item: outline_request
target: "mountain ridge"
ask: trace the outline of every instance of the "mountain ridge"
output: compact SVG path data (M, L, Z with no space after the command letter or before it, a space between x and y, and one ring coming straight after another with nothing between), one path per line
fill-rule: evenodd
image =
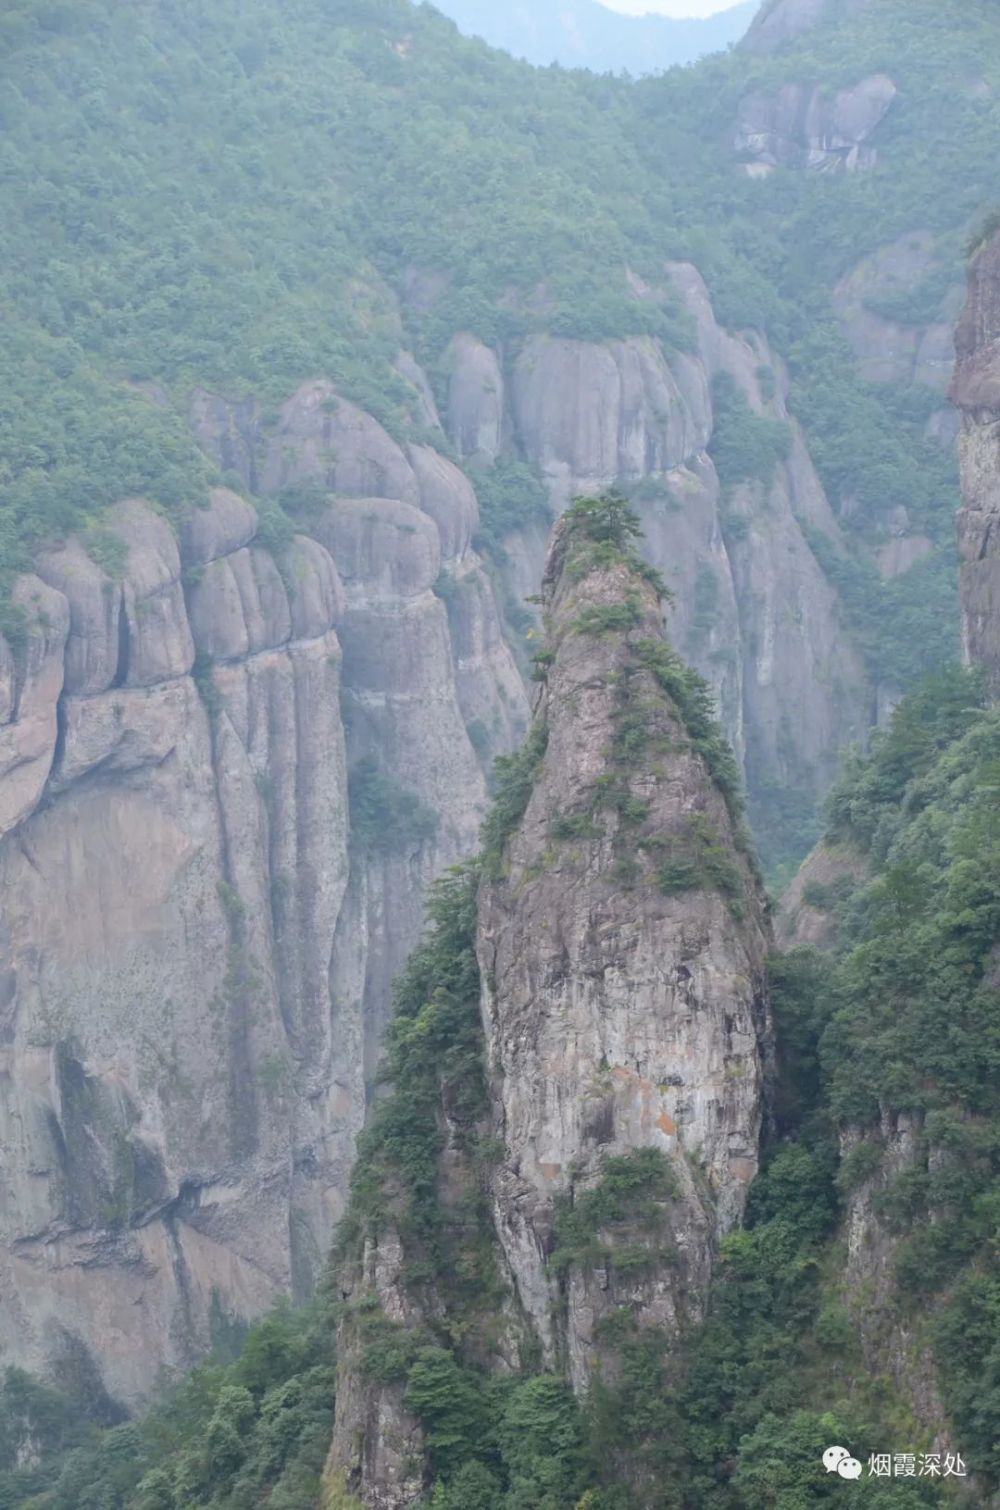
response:
M628 72L637 76L692 62L700 57L735 44L743 37L755 13L757 0L744 0L709 18L676 19L659 15L631 16L619 14L593 0L532 0L531 5L513 0L500 11L490 0L438 0L437 8L454 20L463 30L536 65L586 68L598 72Z

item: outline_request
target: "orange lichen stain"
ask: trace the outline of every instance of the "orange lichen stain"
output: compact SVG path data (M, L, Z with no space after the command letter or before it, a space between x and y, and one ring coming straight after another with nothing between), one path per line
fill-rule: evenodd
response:
M654 1083L642 1077L636 1072L621 1066L614 1066L611 1071L612 1075L618 1082L633 1088L638 1092L642 1104L641 1115L643 1128L648 1130L652 1123L654 1107L660 1101L660 1090ZM676 1121L664 1110L655 1121L655 1125L667 1136L674 1136L677 1130Z
M612 1070L613 1077L618 1080L637 1087L644 1096L656 1093L656 1086L650 1081L643 1078L636 1072L621 1066L615 1066Z
M546 1180L552 1180L556 1178L561 1174L562 1168L561 1163L540 1163L539 1168L542 1175Z

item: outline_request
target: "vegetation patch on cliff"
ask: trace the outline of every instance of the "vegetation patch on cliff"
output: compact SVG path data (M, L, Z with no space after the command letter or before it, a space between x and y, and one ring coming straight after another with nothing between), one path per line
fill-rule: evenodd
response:
M489 1152L482 1139L483 1121L488 1107L479 1009L480 979L475 950L476 900L480 871L477 864L450 871L432 890L428 906L429 930L399 980L380 1079L394 1088L377 1106L370 1125L360 1140L349 1209L338 1238L341 1254L354 1252L367 1235L376 1238L389 1228L398 1232L408 1256L407 1282L428 1284L446 1274L455 1304L460 1306L463 1293L478 1298L495 1283L489 1256L476 1241L484 1215L485 1191L473 1187L456 1209L443 1206L441 1198L439 1161L448 1138L475 1170Z
M556 1225L557 1245L550 1264L555 1272L563 1273L573 1266L611 1266L624 1273L670 1259L669 1237L669 1203L678 1191L677 1178L667 1157L655 1148L643 1148L628 1154L606 1158L598 1185L569 1194L559 1205Z
M521 747L511 755L499 757L495 763L493 802L482 829L482 864L487 874L496 877L501 873L506 845L525 813L548 745L548 729L543 719L536 719Z
M756 414L730 374L719 374L713 382L713 407L715 424L710 450L725 496L743 482L757 482L768 488L773 482L779 463L787 459L792 445L792 432L789 423Z
M433 837L438 827L438 815L425 805L416 794L409 791L381 770L375 756L368 756L359 761L350 773L349 794L352 840L367 852L378 855L404 854L419 847Z

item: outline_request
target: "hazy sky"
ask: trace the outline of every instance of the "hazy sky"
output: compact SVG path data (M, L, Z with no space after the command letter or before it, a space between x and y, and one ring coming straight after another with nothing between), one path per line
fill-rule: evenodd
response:
M639 15L653 12L679 18L696 17L705 17L730 8L737 0L600 0L607 8L626 14Z

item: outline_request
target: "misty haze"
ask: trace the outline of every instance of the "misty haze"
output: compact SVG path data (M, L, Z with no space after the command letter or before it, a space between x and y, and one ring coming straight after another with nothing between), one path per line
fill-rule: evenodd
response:
M0 1510L906 1510L1000 1506L1000 190L1000 9L994 0L750 0L689 18L573 0L3 0L0 35Z

